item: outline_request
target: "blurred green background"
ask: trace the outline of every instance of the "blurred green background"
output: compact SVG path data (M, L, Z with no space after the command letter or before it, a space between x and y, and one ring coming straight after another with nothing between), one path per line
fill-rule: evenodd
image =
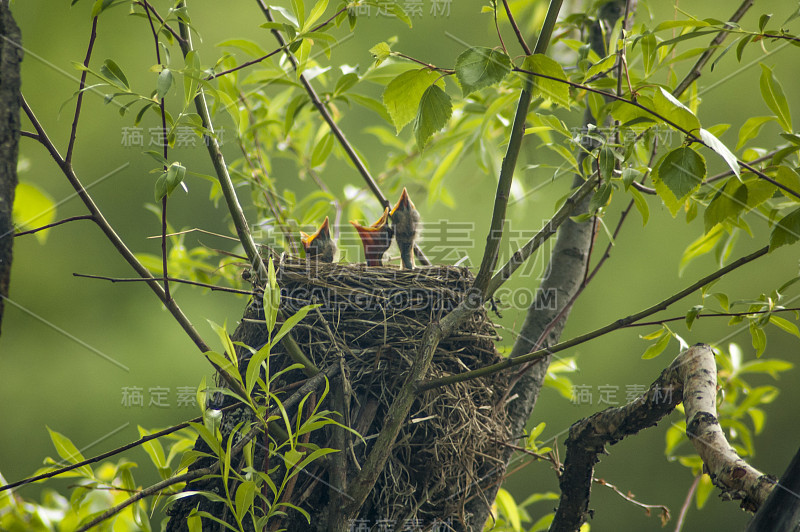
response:
M45 426L68 435L88 457L138 438L137 426L164 427L196 416L198 409L176 404L178 387L195 387L211 370L192 343L143 283L116 284L73 277L73 272L132 278L133 272L94 226L83 220L52 229L43 245L30 235L16 240L11 290L0 340L0 400L1 404L0 471L9 482L31 475L53 451ZM567 339L649 306L718 267L710 255L695 261L679 276L678 265L683 250L702 233L702 220L673 219L656 198L648 197L652 219L643 231L639 213L631 213L608 263L575 306L563 337ZM74 161L75 170L111 223L133 251L158 254L159 221L145 206L153 202L153 162L140 148L123 146L123 127L132 126L132 116L122 117L96 93L86 93ZM83 61L91 25L88 0L70 8L68 0L23 0L12 5L26 49L23 71L23 94L63 154L66 148L74 104L61 105L77 90L78 73L71 63ZM622 330L563 354L577 357L580 370L571 376L575 384L593 387L594 404L573 405L551 388L543 390L532 421L548 423L542 439L563 441L570 424L607 406L597 402L599 385L618 386L617 403L624 401L626 385L649 385L678 351L677 341L660 357L646 362L639 358L648 344L637 336L655 328ZM353 37L334 50L333 60L366 68L371 62L369 47L396 34L400 40L396 50L447 67L467 45L495 46L496 38L490 17L480 14L479 2L451 3L449 16L432 17L427 8L411 30L395 20L374 16L362 18ZM664 459L664 432L680 416L675 412L667 421L611 448L595 473L645 502L668 505L676 517L692 479L688 469ZM722 140L733 147L739 126L750 116L770 114L758 91L758 60L766 52L750 45L740 64L731 52L700 79L702 124L732 124ZM153 45L149 27L122 7L106 12L100 22L92 66L112 57L125 71L133 86L145 92L155 85ZM475 223L470 261L477 265L490 215L496 177L484 175L468 154L444 183L455 200L455 209L415 198L424 219ZM253 39L269 51L275 47L255 2L215 2L189 1L190 14L203 40L195 39L205 65L221 53L215 44L231 38ZM781 395L767 410L767 427L756 439L757 455L748 459L760 470L780 476L799 444L797 369L780 379ZM716 286L734 299L756 297L798 274L797 246L785 248L728 276ZM517 175L525 190L542 187L508 207L513 230L536 231L566 189L565 179L550 184L551 170L521 167ZM58 202L57 219L83 214L85 209L44 149L31 139L22 139L20 155L27 162L21 180L37 184ZM207 319L233 328L244 307L245 298L182 286L176 299L209 344L219 347ZM209 184L189 177L190 194L177 191L170 200L169 220L176 229L197 227L230 235L228 213L208 202ZM592 492L595 530L658 530L660 521L597 485ZM746 328L728 328L724 319L704 319L688 331L680 321L673 328L689 343L739 343L747 360L756 357ZM702 513L692 509L685 530L741 529L749 518L732 503L720 503L715 493ZM340 122L376 173L382 170L387 148L364 131L375 115L355 107ZM533 491L557 490L556 478L547 464L533 464L513 474L505 485L520 501ZM760 60L774 67L792 106L797 107L798 51L790 45ZM363 184L353 170L338 161L329 165L321 175L335 193ZM798 340L774 328L770 332L766 355L797 363ZM299 197L315 189L312 182L300 181L292 164L275 160L273 175L280 188L294 189ZM797 2L758 2L741 24L755 30L759 15L768 9L780 23L794 11ZM205 150L200 144L170 152L173 157L199 173L214 173ZM721 0L681 6L697 17L727 18L735 6ZM762 247L769 232L765 221L752 222L755 238L740 237L733 258ZM510 307L503 312L504 340L508 345L524 316L524 309ZM140 483L159 479L142 450L127 454L141 465L135 476ZM675 17L672 3L640 3L640 17L648 8L659 21ZM144 407L126 407L122 401L125 388L142 388ZM208 236L190 236L186 243L231 249L228 242ZM699 294L680 302L661 316L680 316L699 301ZM605 222L613 227L628 198L615 197ZM151 388L168 389L167 407L148 405ZM762 132L764 146L777 144L778 126L769 123ZM526 147L527 164L538 162L537 141L531 136ZM580 124L581 111L558 112L571 127ZM223 151L231 161L241 155L233 141L223 143ZM711 174L724 170L723 162L706 152ZM552 502L531 507L537 517L551 510ZM23 487L21 495L35 498L41 486ZM145 129L159 125L152 114L141 123ZM68 481L54 481L48 485L64 490ZM680 76L692 61L675 65ZM513 38L505 26L506 44L512 49ZM601 234L597 245L604 247L608 240ZM752 385L773 382L751 378Z

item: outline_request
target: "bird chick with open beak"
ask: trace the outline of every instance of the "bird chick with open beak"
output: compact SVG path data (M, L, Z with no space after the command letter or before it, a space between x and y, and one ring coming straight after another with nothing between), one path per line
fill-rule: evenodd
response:
M420 216L414 205L409 198L406 188L404 188L399 200L390 213L395 237L400 250L401 258L404 269L414 269L414 245L417 235Z
M307 258L318 260L322 262L331 263L334 261L337 247L331 236L328 217L326 217L322 224L316 232L310 235L301 231L301 242L305 250Z
M366 262L368 266L381 266L384 253L391 245L393 230L388 224L389 208L387 207L380 218L376 222L369 226L363 226L354 221L349 221L358 232L365 250Z

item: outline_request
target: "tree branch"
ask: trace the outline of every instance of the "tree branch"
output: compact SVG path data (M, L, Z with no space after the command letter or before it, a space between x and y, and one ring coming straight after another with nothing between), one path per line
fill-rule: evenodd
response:
M503 285L523 263L535 253L538 248L554 234L557 230L572 214L575 209L589 194L597 183L599 176L595 175L583 183L564 203L555 214L540 231L535 234L528 242L515 252L502 268L492 277L487 290L487 297L491 297L499 287Z
M93 48L94 43L96 39L96 31L98 22L98 18L96 15L93 19L89 42L85 58L83 64L84 68L81 74L78 95L76 101L76 106L73 118L68 146L65 159L66 164L71 166L71 164L77 132L78 123L80 115L84 93L85 83L87 77L89 64Z
M679 97L701 74L703 68L716 51L718 46L727 38L729 32L720 32L712 41L686 76L672 92L674 96ZM754 0L744 0L737 10L728 20L735 23L740 20L753 4Z
M60 220L37 228L26 231L15 233L13 237L17 237L31 234L54 227L70 222L74 221L83 220L94 220L93 216L89 215L79 215Z
M714 483L733 498L742 499L742 507L751 510L760 506L774 487L774 480L751 467L734 451L725 438L716 416L716 363L713 352L708 345L698 344L680 354L649 388L645 393L627 405L609 408L572 425L566 444L567 454L560 482L562 494L550 532L563 532L577 530L587 520L591 481L598 455L606 452L605 447L656 424L683 401L686 413L687 435L702 459Z
M567 349L627 326L655 313L664 310L673 303L689 295L700 288L736 269L768 253L770 246L766 246L706 276L666 299L650 307L628 317L616 320L608 325L566 341L522 355L510 357L501 362L475 370L440 378L424 381L417 387L420 392L438 387L485 376Z
M497 262L500 242L502 238L509 195L517 160L524 136L525 126L528 110L532 96L533 83L531 78L524 80L524 85L520 95L512 127L506 152L502 164L496 192L492 218L480 268L473 285L480 293L483 298L487 296L491 279ZM541 54L546 51L562 4L562 0L551 0L546 17L535 48L534 53Z
M71 165L63 159L29 106L25 99L21 96L21 104L24 111L36 130L41 142L59 167L90 213L93 220L103 232L111 243L128 263L144 280L189 336L201 352L211 351L210 347L205 343L186 316L174 300L167 300L163 288L145 266L141 264L108 222L80 181Z
M23 53L21 46L21 32L14 19L7 1L0 1L0 78L0 133L0 325L3 317L5 300L9 295L13 253L14 236L13 207L16 188L18 183L17 172L20 131L20 64Z

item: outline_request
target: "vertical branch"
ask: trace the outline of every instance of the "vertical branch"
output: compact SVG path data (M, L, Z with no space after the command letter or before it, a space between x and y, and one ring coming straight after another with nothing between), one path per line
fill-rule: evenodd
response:
M267 270L254 242L247 222L237 196L223 155L215 134L203 87L199 87L194 99L196 108L204 128L209 132L203 136L225 199L240 241L253 269L261 280L267 279ZM191 34L184 19L179 18L179 31L183 40L180 45L184 58L193 48ZM180 2L179 7L185 7L186 2Z
M162 265L164 288L166 298L171 300L168 277L168 272L167 239L166 235L167 229L167 204L168 196L166 193L161 201L162 205L161 222L161 243ZM168 159L168 147L166 121L165 98L161 96L159 103L162 126L162 133L163 157L166 162ZM145 9L154 39L157 64L161 66L160 42L159 44L158 34L153 22L151 12L152 7L148 4L144 4ZM167 173L168 169L165 163L162 170Z
M85 83L88 72L84 67L81 74L78 95L76 101L76 106L72 123L70 137L65 159L67 164L71 165L72 158L76 137L78 123L82 105L82 101L84 94ZM95 16L92 22L92 26L89 43L84 61L83 66L88 68L92 52L94 43L96 39L96 31L99 17Z
M502 237L505 220L507 206L517 160L523 139L526 119L532 95L533 83L532 77L527 77L524 81L524 85L519 99L506 153L502 163L500 175L496 192L492 218L481 265L474 284L475 288L485 297L497 260L500 241ZM543 27L533 53L545 53L562 4L562 0L551 0Z

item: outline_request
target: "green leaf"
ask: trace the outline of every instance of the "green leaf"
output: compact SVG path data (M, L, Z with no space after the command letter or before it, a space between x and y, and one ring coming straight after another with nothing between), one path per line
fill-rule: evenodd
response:
M773 314L769 318L770 323L778 327L788 333L800 338L800 330L797 325L785 319L780 317Z
M12 213L15 227L20 230L28 230L47 225L55 221L56 213L56 204L53 198L36 185L25 182L19 182L16 188ZM50 230L46 229L33 234L41 244L45 243Z
M709 476L705 474L702 474L695 494L695 501L697 509L702 509L713 492L714 490L714 486Z
M47 427L51 440L59 456L71 464L75 464L79 462L84 461L84 457L70 439L64 435ZM87 465L81 467L77 470L82 476L89 478L93 477L93 470Z
M304 28L308 28L314 24L324 13L327 8L328 4L328 0L318 0L312 9L308 17L303 26Z
M762 329L757 325L755 321L750 321L749 328L751 334L753 347L756 349L756 355L759 359L765 350L767 341L766 335Z
M219 43L215 46L220 47L232 47L240 50L252 57L262 57L268 54L266 51L254 41L247 39L230 39ZM279 23L272 23L277 25L277 29L283 29L283 25ZM269 23L260 25L260 27L266 27Z
M460 54L456 61L455 70L465 98L471 93L499 82L511 71L511 62L508 56L501 51L483 47L473 47Z
M593 65L586 73L584 76L583 83L597 75L610 69L616 64L618 54L614 53L609 55Z
M96 0L93 6L91 13L91 18L95 18L112 4L114 0Z
M167 464L165 453L161 444L157 439L153 439L141 445L142 447L149 457L154 465L159 469L166 468ZM138 426L140 437L144 437L150 435L148 431L142 427Z
M157 203L160 203L163 198L168 195L167 189L167 185L166 172L162 172L157 179L155 184L154 193L154 197Z
M692 19L686 20L670 20L659 23L653 31L656 32L662 31L666 29L681 28L685 28L706 27L710 25L710 23L702 20Z
M158 77L157 86L157 94L159 99L164 99L172 85L174 78L172 73L170 69L164 68L161 72Z
M785 216L773 229L770 238L770 252L784 245L794 244L800 237L800 207Z
M687 132L691 132L699 129L700 125L699 121L695 115L675 97L660 86L659 90L654 93L653 103L655 112L669 120L683 130Z
M271 256L268 265L268 282L265 287L262 300L264 311L267 329L270 334L273 330L277 320L277 316L280 304L280 289L277 283L273 259Z
M600 173L600 177L604 180L611 180L614 176L614 171L616 167L616 155L613 149L607 146L603 146L600 151L598 158L598 164Z
M757 116L748 118L739 130L739 135L737 144L735 149L738 150L744 146L748 140L752 139L758 136L760 130L765 123L777 119L773 116Z
M713 229L690 244L683 253L679 266L679 272L682 273L685 268L692 260L713 250L717 243L725 233L721 225L716 225Z
M800 192L800 175L793 169L783 165L777 167L774 179L776 182L793 191ZM797 198L793 195L785 190L779 188L779 190L788 200L797 201Z
M306 316L310 310L320 307L322 305L316 304L311 305L307 305L298 310L297 312L285 320L278 332L272 340L273 345L277 344L277 342L290 332L290 330Z
M512 530L522 530L522 518L519 511L519 508L511 494L504 489L500 488L497 493L495 500L497 506L503 516L505 516Z
M706 209L704 215L705 232L707 232L717 224L724 222L729 219L736 219L740 213L744 211L747 206L748 200L748 190L747 186L739 182L736 178L732 177L724 186L719 189Z
M330 154L334 145L335 136L329 132L324 135L322 140L316 144L311 156L311 166L315 167L319 166L325 162Z
M700 312L704 309L704 305L695 305L688 311L685 318L687 329L691 330L693 323Z
M588 212L592 213L605 206L608 204L611 198L613 187L610 182L603 182L593 196L590 201Z
M760 86L762 97L767 105L775 114L782 128L787 132L792 132L792 121L788 103L780 83L774 76L771 69L762 63L761 65L762 71L760 79Z
M237 520L242 521L245 515L252 506L254 501L256 486L252 480L246 480L239 485L236 491L234 504Z
M426 68L411 70L403 73L394 78L387 86L383 94L383 102L398 133L409 123L417 117L422 97L430 86L440 78L439 74Z
M648 347L644 353L641 358L645 360L654 358L661 354L667 347L672 337L670 334L663 334L655 343Z
M634 204L636 208L642 217L643 222L643 226L646 225L649 219L649 207L646 200L644 196L640 191L636 189L631 187L629 190L633 198Z
M170 164L166 173L166 185L167 195L171 195L175 188L182 183L186 173L186 168L178 162L174 162Z
M452 104L450 98L442 89L435 85L431 85L424 93L420 101L418 112L414 124L414 129L418 148L422 151L432 135L444 127L451 116L452 110Z
M657 57L657 45L656 36L652 33L646 33L640 40L641 44L642 54L645 72L645 76L651 74L656 63Z
M284 453L283 458L286 464L287 469L290 469L302 459L305 453L300 452L293 448Z
M552 79L534 76L533 85L533 94L547 99L568 109L570 105L569 90L568 84ZM535 54L525 58L523 65L523 69L539 74L545 75L560 80L568 80L560 64L554 60L542 54Z
M378 65L387 59L391 56L391 49L390 45L385 42L381 42L369 49L370 54L374 57L376 61L376 65Z
M106 59L100 69L101 74L109 79L118 81L127 89L129 89L129 84L127 79L120 67L111 59Z
M737 177L741 177L739 166L736 156L721 141L708 130L701 128L700 131L700 137L706 145L722 157Z
M689 147L680 147L673 150L664 156L658 166L653 178L664 183L674 195L677 200L681 202L697 189L706 175L706 165L702 156Z

